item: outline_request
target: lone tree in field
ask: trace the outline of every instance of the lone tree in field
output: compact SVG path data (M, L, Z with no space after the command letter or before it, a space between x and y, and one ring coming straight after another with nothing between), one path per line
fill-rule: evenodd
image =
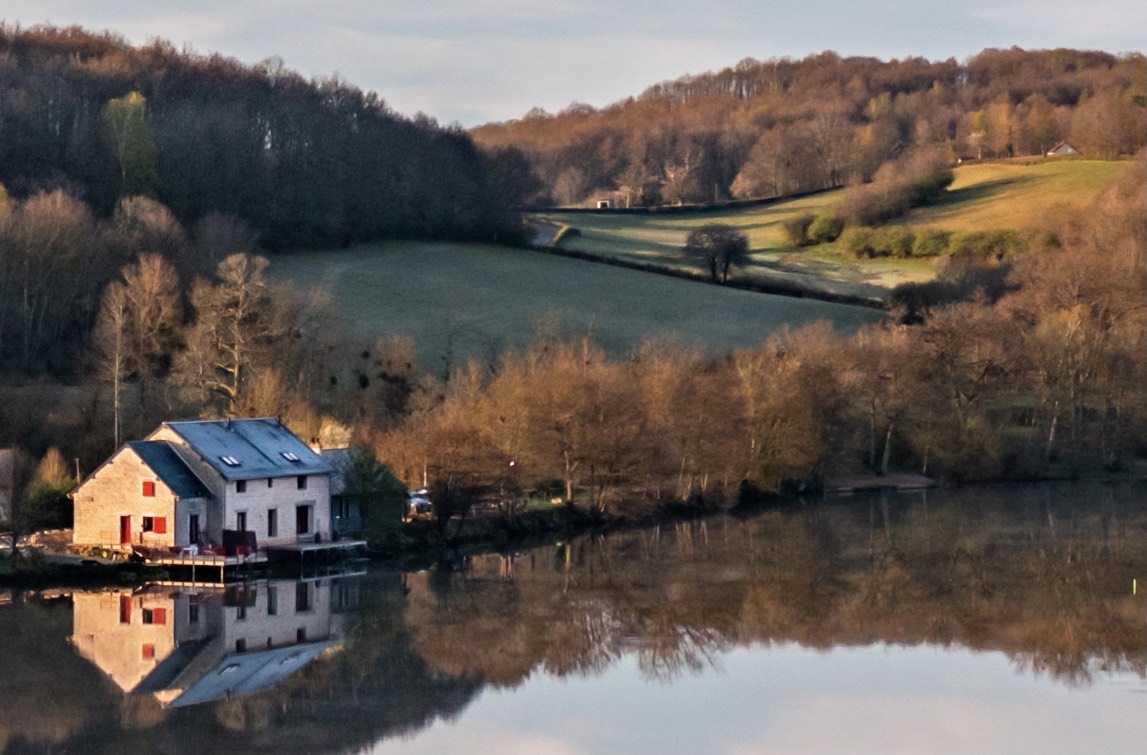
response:
M730 266L743 267L749 263L749 246L746 234L732 226L724 224L707 224L694 230L688 235L683 252L686 258L693 260L709 269L712 283L727 282Z

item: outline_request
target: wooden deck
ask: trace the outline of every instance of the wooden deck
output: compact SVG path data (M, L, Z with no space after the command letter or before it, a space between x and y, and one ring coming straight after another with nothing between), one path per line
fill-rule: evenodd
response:
M199 568L224 568L265 563L269 559L265 553L256 553L251 555L241 556L225 556L213 554L184 555L174 554L151 557L145 559L146 565L165 566L175 566Z
M826 478L824 484L824 494L842 495L883 490L904 491L921 490L934 487L938 484L934 479L915 473L895 473L886 475L868 474L845 475Z
M365 549L368 541L362 540L336 540L338 541L304 542L267 546L266 549L269 554L302 554L327 551Z

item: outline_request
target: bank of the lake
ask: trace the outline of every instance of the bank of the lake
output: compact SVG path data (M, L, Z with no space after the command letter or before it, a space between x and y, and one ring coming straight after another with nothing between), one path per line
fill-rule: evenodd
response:
M0 679L0 730L16 751L293 752L726 751L1138 752L1147 733L1140 702L1147 691L1147 595L1131 591L1147 560L1147 508L1142 484L1048 483L884 493L717 515L578 537L399 572L372 564L359 577L255 580L229 589L107 587L100 590L0 591L0 630L10 667ZM213 679L245 679L264 660L277 669L265 685L215 684Z

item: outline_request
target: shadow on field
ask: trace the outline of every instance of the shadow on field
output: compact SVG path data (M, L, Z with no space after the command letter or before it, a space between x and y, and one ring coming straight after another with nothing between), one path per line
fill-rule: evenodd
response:
M1025 183L1031 182L1031 177L1010 177L993 180L954 190L950 190L941 195L931 206L936 207L944 207L949 205L994 198L1009 188Z

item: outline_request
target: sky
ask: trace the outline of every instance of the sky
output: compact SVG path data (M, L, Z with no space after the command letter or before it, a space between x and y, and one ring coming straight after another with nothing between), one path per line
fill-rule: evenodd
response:
M598 107L637 95L654 83L731 66L746 58L802 57L826 50L888 59L914 56L963 60L988 47L1099 49L1110 53L1147 52L1147 2L1136 0L741 0L307 0L0 0L0 21L25 27L46 23L114 32L139 45L158 37L201 54L218 53L250 65L274 56L307 78L337 75L364 90L374 90L396 111L410 116L420 111L443 123L470 126L520 117L535 106L555 113L577 101Z

